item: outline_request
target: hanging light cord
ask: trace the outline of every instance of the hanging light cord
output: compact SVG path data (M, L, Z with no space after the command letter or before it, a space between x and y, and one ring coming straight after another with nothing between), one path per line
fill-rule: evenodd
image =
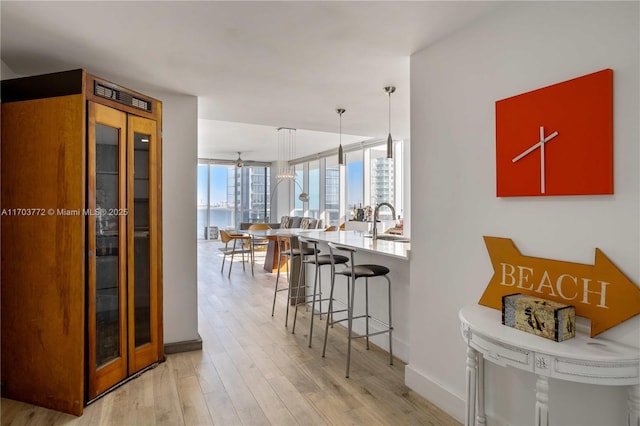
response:
M391 93L393 92L389 91L388 96L388 101L389 105L388 110L388 122L389 134L391 134L390 130L391 116L391 102L390 104Z
M341 129L341 121L342 113L340 113L339 116L339 142L341 146L341 138L342 134Z

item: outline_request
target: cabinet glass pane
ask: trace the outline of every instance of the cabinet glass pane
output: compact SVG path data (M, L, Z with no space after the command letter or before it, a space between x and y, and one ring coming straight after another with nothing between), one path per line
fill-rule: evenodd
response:
M134 204L133 208L134 220L134 297L135 347L151 342L150 315L150 260L149 247L150 243L149 234L149 147L150 135L134 133Z
M119 253L118 240L118 216L98 213L95 217L96 223L96 368L101 366L121 356L120 351L118 268ZM99 212L107 212L118 207L118 149L119 133L118 129L96 123L96 178L95 205Z

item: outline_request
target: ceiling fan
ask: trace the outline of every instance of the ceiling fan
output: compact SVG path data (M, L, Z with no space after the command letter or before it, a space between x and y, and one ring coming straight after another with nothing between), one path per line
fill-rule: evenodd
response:
M262 166L266 163L265 162L250 160L246 160L242 159L241 153L240 151L236 151L238 155L237 159L233 161L233 165L234 163L235 167L240 168L247 166L251 166L256 165Z
M235 163L237 168L240 168L244 166L244 160L242 160L241 156L241 152L238 151L238 158Z

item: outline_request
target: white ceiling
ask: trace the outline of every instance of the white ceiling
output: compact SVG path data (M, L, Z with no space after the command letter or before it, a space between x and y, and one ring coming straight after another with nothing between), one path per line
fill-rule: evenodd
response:
M391 131L395 139L409 138L409 77L410 55L461 28L495 8L500 2L416 1L366 2L362 1L254 2L181 1L99 2L31 2L2 0L0 4L1 60L16 74L27 75L79 68L137 89L183 93L198 96L199 122L199 156L232 159L242 150L244 160L276 160L276 127L297 128L297 155L302 156L337 147L338 106L347 110L342 119L343 143L371 138L384 138L388 132L388 98L382 87L393 84L398 89L391 99Z

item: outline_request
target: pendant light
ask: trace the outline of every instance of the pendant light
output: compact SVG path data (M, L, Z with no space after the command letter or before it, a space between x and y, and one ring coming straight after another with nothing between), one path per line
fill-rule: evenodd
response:
M244 162L241 158L241 152L238 152L238 159L236 161L236 167L240 168L244 166Z
M339 108L335 110L339 115L340 119L339 120L340 124L339 131L339 138L338 159L338 164L340 165L344 165L344 155L342 146L341 141L341 120L342 114L347 111L343 108Z
M278 172L275 178L280 179L291 180L295 178L294 168L292 167L290 163L296 156L295 154L296 150L296 129L282 127L277 128L278 140Z
M391 134L391 104L390 102L391 94L395 92L396 88L393 86L384 87L384 91L388 94L389 98L389 109L388 107L389 115L388 121L389 123L389 133L387 139L387 153L386 157L390 159L393 158L393 140Z

